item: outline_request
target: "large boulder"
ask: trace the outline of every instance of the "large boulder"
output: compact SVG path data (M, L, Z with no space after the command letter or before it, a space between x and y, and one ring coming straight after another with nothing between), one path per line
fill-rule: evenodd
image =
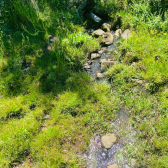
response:
M107 148L105 149L110 149L116 141L117 139L115 135L116 134L109 134L105 135L101 137L101 141L102 147Z
M102 42L106 45L111 45L112 44L114 39L112 34L109 32L105 32L107 33L102 34Z

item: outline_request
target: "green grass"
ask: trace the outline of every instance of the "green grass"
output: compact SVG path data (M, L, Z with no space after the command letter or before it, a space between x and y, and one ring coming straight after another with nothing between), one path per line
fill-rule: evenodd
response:
M15 10L11 11L11 6L4 6L3 10L7 12L2 17L6 22L2 29L0 37L0 147L0 166L5 168L17 166L23 162L26 164L21 167L74 167L74 168L87 166L82 158L83 154L87 152L88 146L91 138L95 133L100 134L108 133L113 131L111 124L115 117L118 110L122 107L128 110L133 128L137 132L135 146L126 145L127 155L129 160L134 156L137 161L137 167L153 167L164 168L168 167L167 157L168 153L168 143L167 139L168 133L168 92L167 88L168 76L167 69L168 65L167 48L167 13L164 13L164 20L162 20L163 15L155 13L155 8L151 6L152 0L150 2L138 1L109 1L108 4L96 2L93 12L100 13L105 12L105 16L112 20L116 14L120 14L123 19L123 29L130 25L132 30L132 36L127 39L119 41L116 55L118 62L107 71L107 79L111 84L107 84L93 81L91 77L83 71L82 65L86 60L90 53L99 48L100 39L95 39L87 34L82 26L83 21L74 5L69 4L65 1L53 0L49 2L45 1L39 3L40 10L36 11L29 5L25 5L18 0L14 5ZM54 50L50 52L50 56L46 52L46 47L50 35L58 35L59 42L54 43ZM28 70L24 64L25 59L29 66ZM66 17L65 22L61 21L62 16Z

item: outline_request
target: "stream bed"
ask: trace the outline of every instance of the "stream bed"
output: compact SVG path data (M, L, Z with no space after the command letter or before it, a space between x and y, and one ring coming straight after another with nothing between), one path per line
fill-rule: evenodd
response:
M131 124L129 120L129 116L124 108L122 108L117 112L117 116L115 119L111 124L111 128L115 131L111 132L116 135L117 139L116 143L109 149L102 147L101 140L102 135L96 134L93 137L90 141L90 143L88 147L88 153L84 155L84 158L87 163L87 168L106 168L111 165L116 164L117 164L119 168L129 168L134 167L133 162L135 162L135 159L131 158L127 158L127 152L125 148L126 145L134 146L135 141L134 138L136 133L132 128ZM109 84L105 77L106 73L105 71L101 69L101 59L109 59L115 61L117 61L114 55L113 54L116 48L115 42L119 40L119 36L118 38L115 38L114 42L110 45L102 52L100 57L92 60L92 62L90 58L88 61L90 68L86 68L87 73L89 73L95 80L95 82L105 82ZM99 78L97 78L97 77L98 72L99 73L103 74L103 77ZM114 34L114 31L110 33Z

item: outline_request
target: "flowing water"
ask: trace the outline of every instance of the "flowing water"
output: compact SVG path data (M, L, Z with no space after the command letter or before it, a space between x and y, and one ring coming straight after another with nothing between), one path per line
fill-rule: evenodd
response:
M94 135L93 139L90 140L90 143L88 149L88 153L84 155L84 157L87 163L87 168L105 168L113 164L117 164L120 168L131 168L131 163L128 161L131 159L127 159L127 151L125 150L125 146L128 145L134 146L134 139L136 132L134 131L133 130L129 121L129 116L124 108L121 108L117 113L117 117L113 122L112 120L111 126L114 130L113 133L118 137L117 141L110 149L106 149L101 146L101 135ZM116 48L115 42L119 40L119 38L116 38L114 42L109 46L107 48L101 55L101 57L93 61L93 62L90 66L91 68L86 70L96 81L96 76L97 72L99 72L104 74L107 72L102 71L101 68L100 59L110 58L111 59L115 61L116 61L115 55L114 57L112 53ZM107 82L109 84L106 80L105 76L104 78L101 78L101 81Z
M115 133L115 135L119 137L119 138L115 144L109 149L106 149L101 146L101 135L94 135L94 138L90 140L90 143L88 148L88 152L84 157L87 162L87 168L105 168L113 164L117 164L119 167L120 168L131 168L131 165L128 160L126 154L127 152L124 147L126 146L124 145L129 145L134 146L134 139L136 132L134 131L133 130L131 126L130 127L129 119L128 115L122 107L117 113L117 118L113 121L111 125L114 129L113 133Z

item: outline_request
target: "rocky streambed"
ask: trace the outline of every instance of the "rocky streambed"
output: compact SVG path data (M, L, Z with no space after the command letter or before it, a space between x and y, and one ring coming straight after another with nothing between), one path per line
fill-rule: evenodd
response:
M115 42L119 40L121 36L123 38L127 38L131 35L131 31L128 29L126 29L123 33L121 29L119 29L114 32L115 31L107 32L102 31L104 30L99 29L94 31L93 31L92 35L97 36L97 37L100 36L102 37L101 48L91 53L87 61L83 66L86 71L95 79L104 79L106 75L106 69L116 64L117 62L115 55L116 53L116 47Z
M112 121L111 126L114 130L113 132L109 132L103 135L95 134L93 138L90 142L88 149L88 153L84 155L84 157L87 163L87 168L128 168L135 167L137 161L133 158L127 158L127 151L125 150L125 146L128 145L134 146L134 139L136 132L133 130L129 121L129 117L123 108L118 111L116 120ZM101 44L101 48L90 54L90 55L87 61L83 66L87 73L88 73L96 80L106 81L106 70L117 63L116 54L116 47L115 42L122 38L128 38L131 34L131 30L127 29L123 31L119 29L115 31L111 31L111 26L107 23L102 24L102 29L93 30L89 30L93 36L97 37L101 36L102 40Z

